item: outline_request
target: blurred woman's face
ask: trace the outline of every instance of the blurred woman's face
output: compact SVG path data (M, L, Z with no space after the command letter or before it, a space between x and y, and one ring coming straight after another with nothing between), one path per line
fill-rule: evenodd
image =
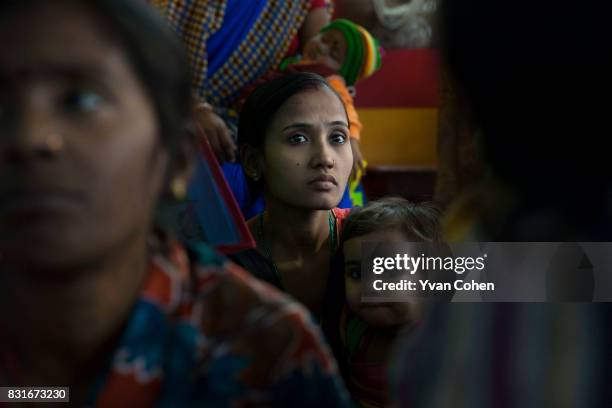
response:
M125 50L100 17L83 5L57 5L23 9L3 18L0 28L0 251L6 260L36 266L71 268L114 253L150 230L154 208L164 183L168 159L159 142L159 129L154 106L130 64Z
M330 29L322 33L320 33L308 41L304 47L304 55L307 60L313 61L319 63L328 67L336 72L340 71L345 62L348 45L343 33L336 29Z
M275 115L265 135L263 171L268 194L276 200L297 207L320 210L333 208L338 205L342 197L351 171L353 159L349 139L349 131L345 109L340 99L330 90L325 87L300 92L287 100Z

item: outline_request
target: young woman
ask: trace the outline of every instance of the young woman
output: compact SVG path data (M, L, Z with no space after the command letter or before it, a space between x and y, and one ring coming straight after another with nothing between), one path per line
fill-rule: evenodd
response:
M185 248L155 226L154 213L162 198L184 197L194 143L191 133L191 100L189 68L177 39L139 0L49 1L0 2L0 328L0 386L69 386L72 405L121 406L344 406L346 399L336 375L336 366L320 339L318 330L308 323L306 312L273 289L261 284L204 247Z
M336 249L341 223L348 211L335 209L341 198L353 165L353 160L349 137L349 124L345 108L339 97L322 77L309 73L294 73L279 77L258 87L248 98L241 113L238 133L244 170L251 183L252 196L263 190L266 203L266 211L248 222L257 243L257 249L237 254L235 259L254 275L286 291L309 308L315 317L320 317L326 297L326 290L333 290L328 282L332 254Z

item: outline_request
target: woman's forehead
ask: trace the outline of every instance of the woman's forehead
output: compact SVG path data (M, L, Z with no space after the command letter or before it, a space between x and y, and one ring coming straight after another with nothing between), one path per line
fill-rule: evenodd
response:
M32 70L39 71L48 69L54 72L65 71L102 71L118 63L117 59L124 59L123 51L116 40L96 13L87 7L70 3L51 6L24 7L3 18L0 24L0 67L5 74L9 71L25 72L27 74Z
M281 107L275 116L272 125L283 127L297 122L310 125L327 124L342 122L348 126L345 109L342 102L334 92L324 87L303 91L289 98Z

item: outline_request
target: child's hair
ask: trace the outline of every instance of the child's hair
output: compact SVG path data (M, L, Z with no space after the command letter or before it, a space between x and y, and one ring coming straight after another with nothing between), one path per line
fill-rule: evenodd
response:
M354 238L385 229L398 229L405 233L408 239L429 242L441 242L442 237L439 219L441 214L436 206L428 202L414 203L400 197L388 197L373 201L362 208L354 209L344 224L340 241L341 245L348 240Z
M343 35L347 44L347 48L346 59L340 71L340 75L345 79L347 85L352 86L359 80L364 79L370 76L380 68L381 64L381 55L379 42L364 28L348 20L342 19L336 19L321 29L321 33L334 29L340 31Z

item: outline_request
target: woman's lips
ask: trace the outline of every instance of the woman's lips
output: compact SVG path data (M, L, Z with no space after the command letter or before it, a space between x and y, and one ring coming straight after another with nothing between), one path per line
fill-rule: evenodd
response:
M3 216L17 216L31 214L55 214L63 212L73 211L83 206L83 196L76 191L63 189L17 189L7 191L0 193L0 214Z
M320 190L327 191L335 189L337 186L337 182L334 176L328 175L322 175L310 180L308 184L315 189Z

